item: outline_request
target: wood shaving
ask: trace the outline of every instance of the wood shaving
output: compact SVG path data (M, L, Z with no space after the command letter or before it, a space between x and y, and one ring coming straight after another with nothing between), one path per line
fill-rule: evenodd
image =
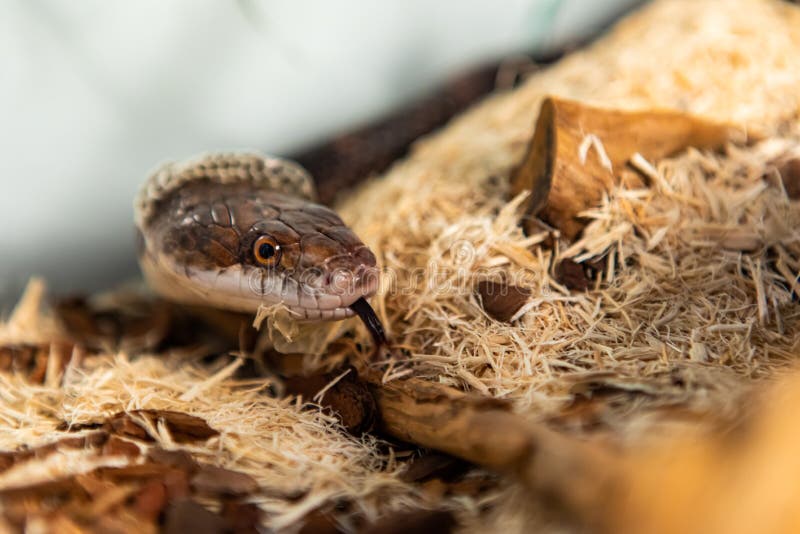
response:
M742 389L795 361L800 344L800 310L797 293L800 264L800 209L781 181L780 169L800 154L800 8L777 0L656 0L617 26L606 38L529 77L521 88L491 97L417 145L409 157L356 191L339 207L341 215L377 254L383 273L381 293L373 303L394 343L409 354L407 364L386 370L384 381L409 375L508 400L519 413L566 428L570 408L580 395L612 390L614 402L597 401L593 417L618 441L634 441L652 429L647 416L666 406L736 415ZM201 418L221 435L178 445L162 424L148 429L152 447L185 450L198 462L239 472L256 480L261 491L252 497L266 528L283 529L334 503L351 502L348 514L373 519L386 510L418 506L425 501L418 489L401 480L396 450L370 436L352 437L331 414L266 394L269 383L235 378L236 359L196 365L177 355L106 353L71 360L62 374L55 361L40 384L10 372L0 372L0 450L9 451L44 445L75 434L57 427L85 424L133 410L170 410ZM722 154L690 150L666 160L633 163L657 185L646 189L617 188L583 214L590 222L578 240L568 243L543 225L542 232L525 236L518 223L524 196L509 200L508 176L525 152L542 98L557 95L599 106L623 109L677 109L760 132L761 143L729 146ZM448 501L464 525L521 532L550 524L529 494L510 484L506 490ZM0 326L0 344L38 344L61 340L65 332L41 305L43 286L34 282L13 315ZM16 483L33 473L62 477L87 472L103 462L126 465L139 461L124 455L96 458L96 451L70 451L17 464L0 476L0 487ZM475 293L475 280L500 279L531 292L531 298L506 323L489 318ZM572 291L554 277L553 267L564 259L601 266L585 291ZM30 517L28 529L77 528L73 518ZM368 333L351 320L323 341L354 331L349 347L368 344ZM324 365L324 356L308 363Z

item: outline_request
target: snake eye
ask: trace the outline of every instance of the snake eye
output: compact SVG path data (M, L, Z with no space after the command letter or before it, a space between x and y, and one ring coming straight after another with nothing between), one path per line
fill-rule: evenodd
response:
M264 235L255 240L253 247L253 254L256 261L263 266L270 267L277 265L279 262L282 254L280 246L275 239L270 236Z

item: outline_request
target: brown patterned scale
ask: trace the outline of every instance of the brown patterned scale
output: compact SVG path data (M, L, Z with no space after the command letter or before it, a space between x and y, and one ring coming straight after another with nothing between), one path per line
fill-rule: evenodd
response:
M227 153L200 156L187 161L162 165L144 183L135 202L135 219L140 238L139 260L145 277L152 288L165 298L182 303L209 306L235 311L254 312L262 305L282 304L300 320L310 321L343 319L358 313L376 340L383 343L383 330L367 300L378 290L378 273L375 256L331 209L315 203L316 194L312 178L301 166L288 160L251 153Z

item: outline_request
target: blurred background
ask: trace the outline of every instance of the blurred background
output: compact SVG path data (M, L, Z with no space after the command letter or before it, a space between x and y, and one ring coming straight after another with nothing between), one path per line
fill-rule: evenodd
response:
M138 186L155 164L209 150L253 148L276 154L294 154L342 131L366 123L435 89L437 85L470 67L523 53L548 58L591 37L642 0L439 0L356 0L230 1L191 0L122 2L118 0L5 0L0 8L0 184L0 314L9 311L30 275L43 275L52 291L59 294L104 289L137 275L133 238L132 201Z

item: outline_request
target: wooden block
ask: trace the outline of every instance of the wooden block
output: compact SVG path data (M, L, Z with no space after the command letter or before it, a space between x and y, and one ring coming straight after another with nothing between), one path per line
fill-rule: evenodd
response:
M567 239L574 239L585 225L578 214L600 202L603 194L619 182L628 161L637 153L652 162L690 147L705 149L718 149L734 139L745 139L745 133L729 124L717 123L677 111L665 110L639 111L626 111L596 108L574 101L549 96L543 101L532 140L524 160L512 173L512 194L516 195L525 190L532 192L523 222L526 232L532 232L535 227L534 218L538 217L560 230Z

